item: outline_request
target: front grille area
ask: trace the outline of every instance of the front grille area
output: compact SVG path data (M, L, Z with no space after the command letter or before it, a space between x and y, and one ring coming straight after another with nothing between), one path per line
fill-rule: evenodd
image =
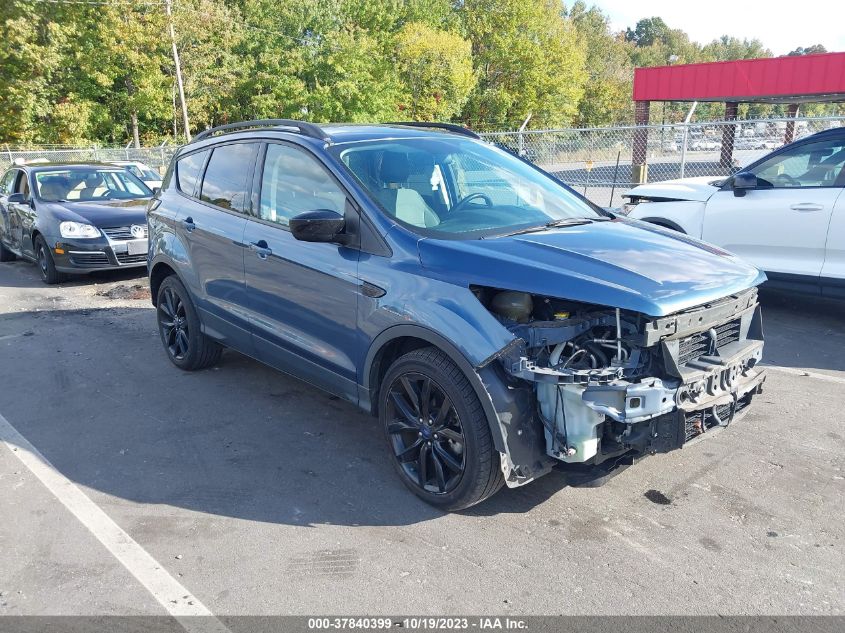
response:
M709 331L695 334L680 340L679 344L678 365L682 365L709 353L711 342L711 338ZM741 319L736 319L720 325L715 328L716 334L716 346L717 348L729 343L734 342L739 340L741 327Z
M108 266L110 263L108 256L105 252L93 251L91 252L70 252L69 255L70 260L73 265L81 267L89 267Z
M721 425L730 421L732 404L728 403L697 411L685 413L685 441L689 441L694 438L704 433L709 429L719 425L721 419ZM749 405L753 394L749 393L737 401L735 415Z
M145 264L147 261L147 253L138 254L118 253L116 255L117 259L120 264Z
M111 240L120 241L139 239L132 235L130 226L124 226L122 227L111 227L103 228L102 230ZM143 225L143 237L147 238L147 227Z

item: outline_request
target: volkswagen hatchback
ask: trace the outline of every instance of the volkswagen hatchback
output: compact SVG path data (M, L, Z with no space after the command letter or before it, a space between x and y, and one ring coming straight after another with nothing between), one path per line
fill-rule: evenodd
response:
M379 417L389 458L402 481L424 501L452 511L487 499L503 485L521 486L559 466L589 477L603 477L647 454L674 450L730 424L744 412L763 384L761 315L755 287L766 279L759 270L722 250L674 232L605 212L539 169L459 127L443 124L317 125L287 120L241 122L208 130L178 152L148 210L150 281L161 339L169 360L186 371L216 364L227 346L337 395Z

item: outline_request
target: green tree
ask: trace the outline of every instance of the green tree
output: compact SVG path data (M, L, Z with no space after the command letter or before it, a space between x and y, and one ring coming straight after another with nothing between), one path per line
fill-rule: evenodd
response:
M6 142L17 143L74 142L84 138L87 132L87 116L79 116L76 106L80 97L66 92L62 74L67 65L67 43L74 39L73 26L66 23L65 15L77 8L66 5L52 7L50 13L43 11L45 5L27 0L16 0L5 8L0 25L0 128L0 139Z
M475 125L518 126L530 114L532 127L568 125L576 114L586 78L584 50L572 25L561 13L561 4L552 0L465 0L458 7L472 45L473 60L478 76L478 83L462 113L462 119Z
M588 75L584 95L579 104L576 122L579 126L592 126L607 125L619 121L628 114L630 110L633 74L633 65L631 61L631 44L622 37L611 32L609 18L598 7L594 6L588 9L585 2L578 0L569 11L569 16L583 43L586 53L586 68Z
M799 47L795 49L787 54L789 56L799 56L813 54L819 54L828 52L824 46L820 44L816 44L806 47Z
M166 120L170 112L169 99L172 80L162 71L162 61L167 59L169 48L161 35L166 27L163 11L150 5L126 6L99 5L97 21L86 20L79 25L77 36L88 44L83 55L78 56L73 84L84 91L97 106L104 107L107 115L99 119L89 116L89 124L96 138L113 142L121 142L128 136L138 148L141 144L142 127L146 137L157 137L160 120Z
M195 131L238 119L241 109L237 99L239 94L237 88L252 69L251 59L239 57L237 52L241 43L248 36L239 7L215 0L180 0L174 7L174 21L182 67L185 91L191 125ZM172 58L163 58L162 63L172 77L174 71ZM179 116L173 103L173 121L178 120ZM166 37L163 31L159 37Z
M723 36L702 47L700 61L724 61L742 59L748 59L772 57L772 52L768 49L757 39L741 39L730 36Z
M633 29L626 29L625 36L626 40L631 42L638 47L647 47L659 43L665 44L670 32L669 28L662 18L658 17L653 17L640 19Z
M409 22L399 31L396 41L396 58L409 113L414 120L427 121L448 120L459 114L476 82L472 64L471 43L458 35L431 27L421 22Z

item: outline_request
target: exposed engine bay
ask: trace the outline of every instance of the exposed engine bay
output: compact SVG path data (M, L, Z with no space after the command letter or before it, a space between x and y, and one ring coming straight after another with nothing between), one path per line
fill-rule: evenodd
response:
M535 418L542 427L547 455L562 463L598 465L624 455L642 455L675 449L715 428L727 426L761 389L766 374L758 367L763 348L761 315L756 288L668 316L653 317L623 310L514 291L472 286L476 298L516 337L498 359L506 373L516 382L530 385L535 397ZM517 464L512 464L507 479L511 486L525 484Z

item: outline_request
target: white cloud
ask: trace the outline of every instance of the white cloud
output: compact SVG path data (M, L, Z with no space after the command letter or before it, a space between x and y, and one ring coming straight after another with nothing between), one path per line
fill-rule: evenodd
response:
M830 52L845 51L845 30L841 27L845 19L845 5L839 0L804 0L800 2L777 0L762 2L749 2L741 0L711 0L707 2L693 2L689 0L649 0L642 2L627 0L586 0L588 5L595 4L611 17L613 28L619 30L634 26L640 18L659 16L670 26L687 32L694 41L706 43L723 35L758 39L776 55L784 55L795 48L820 43Z

